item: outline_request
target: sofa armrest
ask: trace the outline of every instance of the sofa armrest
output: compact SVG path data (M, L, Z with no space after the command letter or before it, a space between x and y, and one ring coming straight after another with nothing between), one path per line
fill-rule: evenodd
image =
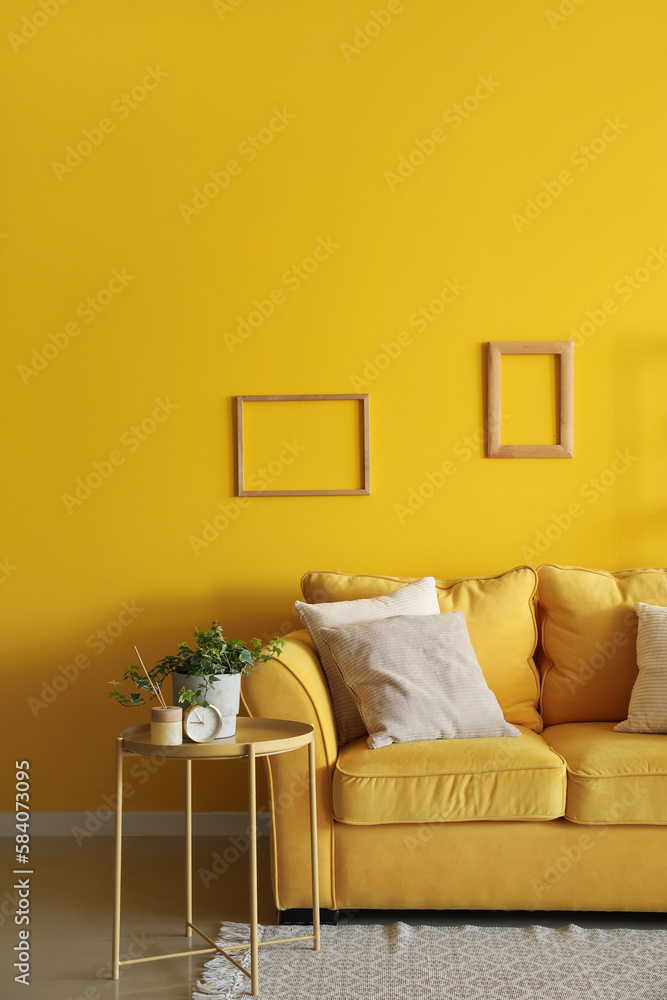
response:
M315 739L319 869L321 906L336 909L333 876L333 842L332 777L338 754L337 730L330 694L317 654L306 629L288 634L280 657L258 665L243 679L242 691L244 703L250 715L256 717L286 719L313 724ZM275 903L279 909L306 908L312 905L309 857L308 767L305 750L268 757L268 769L272 826L272 874Z

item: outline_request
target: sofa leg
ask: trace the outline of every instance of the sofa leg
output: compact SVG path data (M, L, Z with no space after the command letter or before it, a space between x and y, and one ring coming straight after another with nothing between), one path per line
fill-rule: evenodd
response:
M279 925L308 925L312 924L313 910L306 908L294 908L277 911ZM338 925L339 921L339 910L325 909L323 907L320 911L320 923L326 925Z

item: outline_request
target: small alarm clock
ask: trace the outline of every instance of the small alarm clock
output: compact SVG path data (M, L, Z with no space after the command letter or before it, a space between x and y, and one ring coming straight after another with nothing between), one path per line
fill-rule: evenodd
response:
M183 732L186 737L195 742L202 743L210 741L216 738L222 727L222 717L220 711L214 706L210 704L206 706L200 705L194 705L185 712L183 719Z

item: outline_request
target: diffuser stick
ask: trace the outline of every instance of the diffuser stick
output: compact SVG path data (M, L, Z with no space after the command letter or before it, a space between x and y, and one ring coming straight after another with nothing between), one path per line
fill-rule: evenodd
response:
M163 709L167 707L160 689L156 687L151 678L135 645L134 649L148 680Z

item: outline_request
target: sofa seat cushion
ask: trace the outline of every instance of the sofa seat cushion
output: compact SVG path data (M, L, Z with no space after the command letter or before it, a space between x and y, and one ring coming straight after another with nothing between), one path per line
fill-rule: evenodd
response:
M445 739L391 745L372 751L361 738L341 748L333 778L333 817L340 822L357 825L488 820L550 820L564 814L566 773L564 761L541 737L525 727L519 727L521 734L518 738Z
M554 725L543 730L543 739L567 762L567 787L566 818L576 823L596 825L603 824L667 824L667 735L624 733L614 732L614 722L592 722Z

